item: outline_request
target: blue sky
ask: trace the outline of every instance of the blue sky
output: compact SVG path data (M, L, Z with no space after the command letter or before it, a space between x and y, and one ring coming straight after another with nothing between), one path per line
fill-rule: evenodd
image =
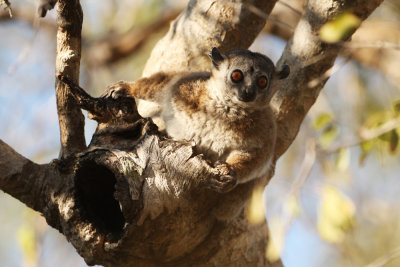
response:
M25 22L2 22L0 29L0 112L0 138L23 155L41 164L57 157L59 148L59 131L54 90L55 76L55 37L41 30L36 34ZM308 214L294 220L286 236L286 245L282 259L287 267L300 267L327 266L327 259L338 255L334 247L322 241L316 230L306 223L310 218L315 220L319 201L318 188L327 181L322 172L323 167L317 165L301 191L302 203ZM364 167L358 165L358 148L353 148L352 153L350 173L353 179L347 182L339 180L328 181L337 185L355 202L365 195L371 197L363 202L371 201L370 210L364 211L362 203L358 206L361 213L387 208L389 212L391 206L398 206L399 202L400 185L398 157L387 157L383 159L369 156ZM0 266L21 266L21 251L16 239L16 232L25 219L26 208L19 202L0 192L0 238ZM310 122L309 117L305 121L298 139L284 158L280 159L276 173L267 190L267 216L271 217L279 214L281 206L280 200L289 190L297 169L302 160L305 141ZM347 132L352 128L352 122L348 115L351 111L355 100L347 98L346 91L340 84L350 84L355 71L352 65L348 64L331 78L319 100L310 112L311 117L324 109L338 114ZM82 260L60 234L49 228L43 235L41 256L43 266L85 266ZM253 44L252 49L267 54L276 63L286 43L275 38L261 37ZM382 92L377 98L377 102L389 103L394 94L387 82L379 75L373 81ZM88 141L96 125L93 121L86 120L86 136ZM17 62L23 52L28 51L22 61ZM373 207L374 200L382 206ZM94 15L90 14L89 18L92 22ZM288 165L293 157L295 162ZM341 110L347 111L342 114Z

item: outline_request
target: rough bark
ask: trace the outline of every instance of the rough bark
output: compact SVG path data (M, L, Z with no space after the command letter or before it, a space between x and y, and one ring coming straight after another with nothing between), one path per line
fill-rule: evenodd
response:
M400 43L400 25L396 22L390 21L385 18L377 16L363 23L353 36L349 42L342 44L340 55L353 59L365 65L379 70L392 79L395 83L399 84L400 80L400 75L398 71L400 64L400 53L399 49ZM265 32L279 37L285 40L290 39L296 26L301 18L295 11L289 11L288 8L282 5L277 5L271 14L271 18L263 30ZM293 7L300 12L304 11L305 6L303 7L304 0L293 0L288 2Z
M58 14L57 19L58 26L57 35L57 46L56 69L56 73L62 73L73 81L79 83L80 64L81 52L81 34L83 15L82 9L79 0L58 0L57 10ZM56 80L56 89L57 109L59 121L61 145L60 158L65 158L75 153L83 151L86 147L84 136L84 117L74 98L68 90L65 84L61 83Z
M276 110L276 117L278 124L278 135L275 157L278 158L285 152L296 136L303 120L308 111L315 102L321 89L322 89L329 77L324 74L332 67L341 47L334 44L327 44L321 41L318 37L319 30L325 23L344 11L351 10L363 21L381 4L383 0L375 0L366 2L361 0L355 1L324 1L310 0L307 4L304 15L300 20L294 32L293 36L289 41L279 62L281 64L286 64L290 66L293 74L290 79L284 80L282 84L281 89L274 97L273 104ZM310 81L317 81L315 85L310 86Z
M267 16L270 13L276 2L275 0L251 1L253 0L233 1L219 1L191 0L188 5L185 11L172 23L169 31L164 38L160 40L153 50L144 70L143 76L148 76L159 71L184 70L188 71L203 70L210 67L208 55L213 47L218 47L223 52L235 49L247 49L265 25ZM258 12L254 13L255 8Z
M82 147L66 142L70 157L43 165L38 165L22 157L4 143L0 141L0 188L43 214L49 224L59 230L75 247L88 264L100 264L108 266L227 266L281 266L281 262L271 263L264 257L268 236L266 223L256 226L249 225L243 215L244 206L255 184L266 184L272 175L273 171L266 177L238 186L227 194L219 194L208 189L203 181L219 171L198 155L192 144L185 142L175 142L160 135L150 120L140 118L133 99L108 100L91 98L75 85L77 78L70 75L79 71L71 68L77 64L73 61L62 73L63 88L70 90L67 94L74 95L81 107L89 110L100 124L87 151L72 154ZM383 0L372 0L367 3L360 0L322 1L310 0L302 17L280 61L291 66L292 72L273 100L279 128L275 159L279 158L292 142L305 115L316 99L327 78L323 76L332 65L340 50L337 46L324 44L318 38L318 30L325 22L344 10L353 9L360 18L365 19ZM248 47L264 25L265 21L275 2L271 1L242 2L212 1L190 1L189 6L171 26L169 33L156 47L145 69L145 75L162 70L196 69L209 66L205 59L211 46L215 46L225 50ZM243 203L237 207L237 216L227 221L217 221L215 214L219 203L228 199L234 195L243 196ZM249 7L253 2L266 14L254 15ZM314 87L307 86L314 78L318 81ZM70 83L71 87L64 86L64 82ZM66 32L73 29L66 27Z

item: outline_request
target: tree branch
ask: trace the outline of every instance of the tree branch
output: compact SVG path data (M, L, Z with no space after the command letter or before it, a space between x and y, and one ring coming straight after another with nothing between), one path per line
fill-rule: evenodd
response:
M243 211L256 183L266 183L266 178L239 185L228 194L220 194L208 189L205 180L221 174L219 169L202 158L190 143L172 141L159 134L150 119L142 119L137 114L133 100L117 102L91 98L78 86L80 43L80 7L78 1L59 1L59 17L57 73L62 73L57 82L57 94L64 159L44 165L37 165L19 155L0 141L0 188L42 213L48 223L63 233L88 264L100 264L108 266L148 266L166 265L175 266L226 266L234 262L239 266L282 266L280 260L273 265L264 256L268 238L267 224L252 226L245 220ZM380 4L381 0L372 0L367 3L360 0L322 1L310 0L305 13L285 51L280 63L287 63L293 71L289 79L281 85L281 89L274 100L279 127L276 160L292 142L305 115L317 97L326 80L311 88L307 87L308 82L320 76L331 67L339 51L337 46L324 44L318 39L317 32L324 23L340 12L352 7L360 18L364 19ZM146 74L163 70L173 70L205 68L210 64L204 59L211 46L218 46L225 50L248 47L263 27L266 17L253 14L251 1L237 2L192 0L185 12L173 23L167 36L157 45L145 70ZM92 113L99 123L92 142L87 150L81 153L85 145L80 141L82 124L73 124L78 116L70 110L79 110L77 102ZM224 212L222 204L228 201L236 212L231 219L218 220L219 213ZM256 1L265 16L269 13L276 1ZM72 15L72 11L79 23L75 24L70 21Z
M275 0L252 1L251 0L237 1L217 1L198 0L190 2L185 11L172 23L169 31L164 38L160 40L153 50L143 72L143 76L148 76L156 72L163 71L191 71L200 70L204 71L210 67L208 55L213 46L219 48L223 52L234 49L244 49L248 48L265 25L266 17L270 13L276 2ZM264 16L259 15L254 13L254 8L260 11Z
M28 11L30 10L23 10L20 8L14 8L12 12L14 16L10 17L8 13L9 12L1 11L0 9L0 22L7 22L16 20L25 21L29 23L32 27L36 27L40 22L40 27L43 28L52 33L56 31L56 23L48 19L40 19L36 17L34 13L30 12Z
M13 13L11 8L11 4L10 4L9 0L0 0L0 8L3 5L5 5L5 8L8 12L8 14L10 18L13 17Z
M40 17L45 17L48 11L54 8L54 7L57 2L57 0L40 0L40 3L38 9L38 13Z
M153 23L141 29L136 29L134 28L122 34L112 34L103 39L95 41L89 45L87 59L89 66L94 66L105 65L116 62L130 55L142 47L152 34L166 27L168 23L177 17L182 10L172 10L165 13Z
M273 105L277 111L276 114L278 126L278 137L275 158L277 159L285 152L296 136L303 120L308 111L316 100L319 94L329 77L323 80L311 89L308 85L309 82L322 76L325 72L331 68L340 50L340 46L323 43L319 38L318 34L319 30L325 23L346 10L353 10L354 14L364 21L384 0L375 0L366 2L359 0L324 1L310 0L307 5L305 13L299 22L296 28L292 38L288 43L280 60L280 64L288 64L291 68L291 73L295 73L281 83L281 90L274 96Z
M20 155L2 141L0 139L0 189L18 199L28 206L32 208L36 207L36 210L43 209L43 207L42 188L41 184L43 183L40 178L36 179L37 177L41 177L44 175L31 175L39 173L43 174L45 167L42 167L34 163Z
M57 8L58 15L57 20L58 25L57 38L57 46L56 73L62 73L76 83L79 83L79 78L81 51L81 31L83 15L79 0L59 0ZM57 81L56 86L57 109L59 118L61 145L60 157L65 158L75 153L83 151L86 147L84 136L84 117L74 98L68 90L65 84Z
M400 24L383 18L376 17L364 22L354 34L351 40L343 44L340 54L353 59L367 66L378 69L395 81L400 84L400 73L397 71L400 67L400 53L398 48L400 44ZM292 36L294 29L301 17L295 14L288 15L287 9L278 4L270 15L274 22L268 22L263 31L270 34L277 36L285 40L289 40ZM300 6L303 0L299 0L289 3L302 12L304 11L304 7ZM284 22L284 24L280 23L275 22Z

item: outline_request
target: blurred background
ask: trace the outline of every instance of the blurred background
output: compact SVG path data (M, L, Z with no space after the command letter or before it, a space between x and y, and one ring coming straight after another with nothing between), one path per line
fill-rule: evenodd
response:
M303 124L296 140L278 163L276 173L265 192L266 215L273 235L274 248L268 249L266 255L272 259L281 256L285 266L400 266L400 199L400 70L400 0L386 0L363 25L350 43L343 43L343 50L332 71L332 75ZM55 11L50 11L45 19L36 19L37 0L11 0L13 19L6 8L0 10L0 138L24 156L38 163L46 163L57 157L60 145L54 86L56 32ZM100 95L107 86L119 80L134 80L140 77L145 63L156 41L166 33L170 22L186 5L188 1L166 0L82 0L84 19L82 37L81 86L94 96ZM87 266L62 235L48 226L39 214L26 208L23 204L0 191L0 266ZM277 62L303 10L304 0L287 0L278 3L267 25L252 46L250 50L262 52ZM87 118L85 131L88 143L97 124Z

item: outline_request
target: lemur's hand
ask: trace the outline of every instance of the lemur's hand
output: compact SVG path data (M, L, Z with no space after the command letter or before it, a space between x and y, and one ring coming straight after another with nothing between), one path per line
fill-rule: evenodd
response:
M106 91L100 96L103 98L107 98L118 99L122 97L126 97L129 96L129 90L130 86L128 82L122 81L120 81L108 87Z
M88 109L88 117L95 120L99 122L108 122L109 120L122 119L122 121L134 121L138 119L137 109L135 99L134 101L133 96L129 95L130 89L130 83L128 82L120 81L108 87L102 95L98 98L101 108L102 112L96 112Z
M226 193L232 190L237 184L237 180L236 175L229 165L225 163L220 162L216 162L215 165L215 170L216 168L218 174L214 177L209 180L208 183L208 188L209 188L219 193Z

